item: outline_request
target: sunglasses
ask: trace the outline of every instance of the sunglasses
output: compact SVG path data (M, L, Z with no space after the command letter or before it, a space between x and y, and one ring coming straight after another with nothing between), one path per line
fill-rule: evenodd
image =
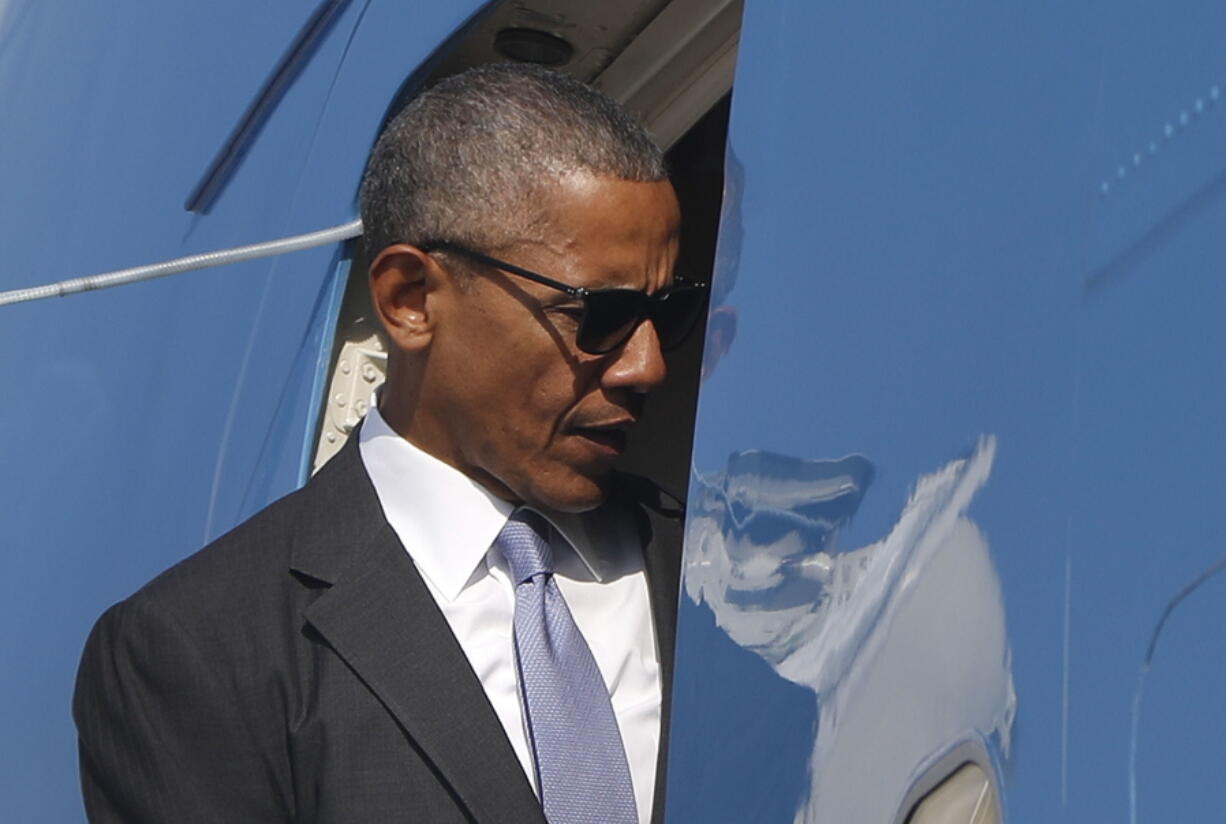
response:
M447 251L501 271L521 277L562 292L582 302L582 313L576 337L577 348L589 354L601 355L615 350L628 340L644 319L651 319L663 351L670 351L684 341L701 313L707 293L707 285L677 277L670 287L655 294L624 288L589 289L566 284L451 242L433 242L419 247L425 252Z

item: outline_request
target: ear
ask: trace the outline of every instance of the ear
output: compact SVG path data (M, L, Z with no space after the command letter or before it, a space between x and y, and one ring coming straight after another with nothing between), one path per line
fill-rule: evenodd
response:
M432 297L440 282L442 272L436 261L419 248L406 244L396 244L384 248L371 263L369 270L369 281L372 304L392 344L402 350L414 351L426 348L432 338L435 320Z

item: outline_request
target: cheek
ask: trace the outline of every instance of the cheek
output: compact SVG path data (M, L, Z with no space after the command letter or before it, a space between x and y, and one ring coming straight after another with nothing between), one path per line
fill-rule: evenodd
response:
M570 369L564 367L532 372L514 374L514 384L501 399L500 412L489 428L489 447L502 453L504 461L517 465L525 471L532 467L534 472L543 471L545 464L557 461L568 462L565 437L574 410L584 396L579 393L580 380Z
M571 406L569 394L550 389L550 383L531 370L520 368L510 367L495 370L490 379L481 381L480 389L469 396L475 404L464 424L487 453L523 453L545 449Z
M599 389L599 371L596 363L577 359L543 330L520 323L506 324L503 318L490 315L484 327L471 329L471 334L447 362L454 376L454 409L464 411L451 419L465 430L464 438L478 447L487 460L498 456L498 462L505 465L508 461L529 460L533 453L545 453L556 447L556 436L564 429L574 408Z

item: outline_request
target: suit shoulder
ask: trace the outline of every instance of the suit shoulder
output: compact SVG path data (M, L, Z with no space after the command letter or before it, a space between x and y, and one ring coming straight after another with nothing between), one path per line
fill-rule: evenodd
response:
M363 496L362 482L368 483L355 447L347 447L303 487L276 501L160 574L134 595L133 599L195 604L201 601L219 601L231 605L242 599L275 600L277 592L298 586L290 571L295 551L304 546L315 546L343 536L350 543L378 525L379 512L372 492ZM347 541L335 541L342 548Z
M283 559L293 536L301 512L305 489L299 489L275 501L213 540L197 551L169 569L167 573L199 573L214 567L230 567L236 565L257 565Z

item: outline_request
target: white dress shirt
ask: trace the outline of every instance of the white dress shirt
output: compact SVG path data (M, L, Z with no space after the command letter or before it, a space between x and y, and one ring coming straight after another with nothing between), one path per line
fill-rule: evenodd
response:
M410 444L389 427L377 410L372 408L360 430L359 450L386 517L421 574L482 685L531 784L539 791L522 710L513 647L514 590L504 556L491 546L514 508L453 468ZM581 516L541 512L555 528L553 548L556 581L607 685L626 751L640 822L647 824L651 817L660 730L661 692L657 650L641 547L632 519L609 503Z

